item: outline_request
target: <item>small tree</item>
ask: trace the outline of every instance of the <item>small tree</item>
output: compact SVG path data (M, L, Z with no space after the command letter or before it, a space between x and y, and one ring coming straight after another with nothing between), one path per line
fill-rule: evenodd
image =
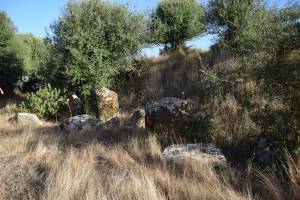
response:
M205 17L204 8L195 0L161 0L158 5L155 11L152 15L149 23L151 38L152 42L165 44L166 47L169 47L175 50L187 40L199 35L204 32L204 25Z
M128 66L139 51L142 40L143 16L130 11L127 5L112 3L100 0L87 0L85 1L70 1L67 5L63 15L50 27L53 34L48 36L51 57L46 68L43 69L43 73L50 83L59 88L64 88L71 93L78 93L86 98L90 97L92 88L100 86L108 86L112 77L122 68Z
M274 23L276 14L274 10L268 8L266 0L210 0L208 3L208 18L211 26L210 27L211 32L219 35L223 44L224 44L236 53L245 53L263 50L269 42L270 37L269 36L270 32L274 32L278 24Z

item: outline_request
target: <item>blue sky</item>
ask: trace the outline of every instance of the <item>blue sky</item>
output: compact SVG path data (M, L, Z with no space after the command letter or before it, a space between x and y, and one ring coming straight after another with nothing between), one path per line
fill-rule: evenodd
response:
M14 23L17 28L18 32L25 33L33 33L33 34L41 37L45 36L47 27L49 27L50 23L57 19L67 1L68 0L0 0L0 10L4 10L10 17ZM216 37L212 35L207 35L203 37L199 37L187 42L187 46L191 46L194 48L200 48L204 50L208 50L211 45L213 44L216 39ZM125 3L129 3L135 9L140 11L153 8L157 5L157 0L113 0L116 2ZM158 55L159 48L155 47L153 48L149 48L142 51L148 56ZM279 4L282 4L288 0L278 0ZM205 0L201 1L205 3Z

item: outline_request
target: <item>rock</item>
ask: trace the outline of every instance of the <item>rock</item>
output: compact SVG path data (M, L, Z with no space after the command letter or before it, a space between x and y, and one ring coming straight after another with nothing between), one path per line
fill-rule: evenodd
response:
M68 104L70 108L72 116L81 115L85 114L84 109L84 107L82 101L75 95L71 95L69 99L68 100Z
M222 154L218 148L216 148L214 144L210 143L197 143L193 144L189 144L173 145L167 147L163 152L163 158L168 161L171 161L177 163L181 163L187 160L191 159L197 161L201 164L205 164L211 165L215 167L226 167L227 163L227 161L223 154Z
M34 127L41 126L43 124L37 116L37 115L29 113L17 113L15 117L11 120L15 123L21 126L26 127Z
M65 120L63 122L61 125L61 129L71 133L83 134L87 133L94 132L100 129L102 126L101 122L96 118L93 117L89 115L79 115L72 117Z
M95 93L97 109L98 113L98 118L99 118L101 122L106 122L117 116L118 116L119 109L118 96L115 92L108 89L104 87L103 87L99 89L96 89Z
M127 121L125 125L130 127L135 128L141 129L145 128L145 110L143 109L138 109L134 111L131 115L128 121Z
M166 131L174 130L178 129L188 118L190 116L192 108L191 104L188 100L184 100L179 98L173 97L167 97L169 98L164 98L156 102L150 103L147 104L145 108L145 123L146 127L153 131L156 130L168 130Z
M113 118L103 124L105 128L111 129L116 128L118 128L120 125L121 121L119 117L117 116Z

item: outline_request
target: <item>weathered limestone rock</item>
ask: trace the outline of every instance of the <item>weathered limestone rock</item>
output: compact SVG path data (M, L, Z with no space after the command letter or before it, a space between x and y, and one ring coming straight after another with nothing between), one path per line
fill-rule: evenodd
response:
M145 128L145 110L143 109L138 109L134 111L131 115L129 119L126 123L125 125L134 128L142 129Z
M75 95L71 95L69 99L68 100L68 104L70 108L72 116L81 115L85 114L84 109L84 107L82 101Z
M99 89L96 89L95 93L97 109L98 111L98 118L99 118L101 122L106 122L117 116L118 116L119 109L118 96L115 92L108 89L104 87L103 87Z
M211 143L197 143L195 144L190 144L172 145L167 147L163 152L163 158L168 161L171 161L176 163L180 163L190 159L197 161L201 164L207 165L211 165L215 167L224 167L227 165L227 161L223 154L221 153L219 149L215 147L215 145Z
M43 124L40 120L35 114L27 113L17 113L15 117L12 120L12 122L16 123L18 125L25 127L34 127L41 126Z
M164 98L156 102L150 103L147 104L145 108L145 121L146 127L153 131L156 130L165 130L169 131L171 130L175 130L181 126L185 121L190 116L192 108L190 103L189 101L174 97L167 97L169 98Z
M79 115L67 119L63 121L63 122L61 125L61 129L71 133L82 134L93 132L97 131L98 130L102 127L101 123L98 119L93 117L89 115Z

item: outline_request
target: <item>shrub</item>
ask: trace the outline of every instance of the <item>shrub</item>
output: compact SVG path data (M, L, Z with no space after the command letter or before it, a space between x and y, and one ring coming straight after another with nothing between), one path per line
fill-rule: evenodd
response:
M37 92L29 94L26 99L21 105L21 109L24 111L31 112L37 114L39 117L48 119L50 118L57 117L58 112L61 110L64 105L64 99L61 95L61 91L59 89L53 88L49 84L48 86L44 88L40 88Z

